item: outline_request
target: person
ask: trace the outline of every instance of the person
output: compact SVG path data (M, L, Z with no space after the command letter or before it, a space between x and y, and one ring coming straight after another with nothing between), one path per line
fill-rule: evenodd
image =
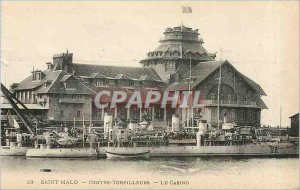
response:
M68 133L68 128L65 122L64 127L64 132L67 133Z

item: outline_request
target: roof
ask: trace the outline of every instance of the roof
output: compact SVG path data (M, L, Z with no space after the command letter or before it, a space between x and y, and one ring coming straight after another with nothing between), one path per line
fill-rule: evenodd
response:
M60 81L60 82L64 82L69 79L72 75L64 75Z
M246 82L258 92L261 94L259 95L266 95L265 91L261 88L261 86L246 76L234 68Z
M167 87L167 90L172 91L178 90L180 91L184 91L188 90L188 84L186 83L180 83L177 82L173 83Z
M158 74L157 74L153 68L132 67L118 66L97 65L73 63L73 68L75 72L74 74L78 76L91 76L92 73L97 73L106 77L115 78L117 75L122 74L132 79L139 79L141 76L146 75L156 80L161 81L161 79Z
M236 73L244 79L246 83L250 85L257 93L256 101L258 106L263 109L267 109L266 105L260 97L259 95L266 95L262 88L256 83L252 80L241 73L236 69L227 61L211 61L207 62L203 62L199 63L191 69L191 78L196 78L195 82L191 84L191 89L195 88L197 86L201 83L214 72L218 70L221 64L222 66L226 64L233 68ZM173 91L178 90L188 90L188 84L183 81L181 82L172 83L172 84L168 86L167 90ZM183 76L183 78L190 78L190 71L187 71Z
M224 63L225 62L217 61L209 61L207 62L203 62L199 63L195 66L192 68L191 72L191 76L192 78L195 77L197 78L195 82L192 85L191 83L191 88L193 88L195 87L205 79L213 72L220 67L220 65ZM183 76L183 78L189 78L190 73L188 70Z
M61 71L54 71L46 70L42 72L45 74L43 79L41 80L33 80L32 74L19 83L17 87L13 89L14 91L19 90L27 90L34 89L44 84L44 82L50 83L49 82L49 81L53 81L57 78Z
M52 71L48 72L43 81L48 83L48 85L46 87L44 86L38 90L37 89L37 93L44 93L48 92L51 88L56 82L60 77L62 74L63 76L63 71L59 70L55 70L57 71ZM52 82L49 82L50 81Z
M40 85L38 89L36 91L37 94L54 93L71 94L91 94L92 92L89 88L82 84L80 80L75 78L74 76L67 73L61 70L50 70L52 71L47 71L46 75L47 74L41 82L41 84L47 83L47 85ZM70 79L77 80L73 89L65 88L65 87L62 82L65 82Z
M131 80L132 79L127 76L128 75L122 74L117 74L119 75L115 76L115 79L127 79Z
M71 94L93 94L93 90L87 85L84 84L81 80L76 78L74 75L70 75L64 72L62 72L62 73L58 78L55 83L53 83L51 87L45 91L42 90L45 88L41 88L37 93L52 93ZM70 88L68 87L68 83L72 83L72 87ZM64 84L61 82L66 82L67 80L67 84L65 87Z
M147 75L144 75L140 77L139 80L150 81L157 81L151 77Z
M299 117L299 113L295 114L289 117L290 118Z
M261 98L262 97L256 96L256 102L257 106L263 109L268 109L268 108Z
M228 64L231 68L233 68L235 72L245 80L255 91L261 95L266 95L266 94L262 88L261 89L260 85L255 82L240 72L231 64L226 60L227 61L211 61L198 63L197 65L192 68L191 74L192 78L195 77L198 79L191 85L191 88L193 88L200 84L202 82L211 74L218 69L219 69L220 65ZM188 72L184 74L183 78L189 78L189 72Z
M142 63L146 63L150 60L165 59L171 60L176 59L190 59L190 55L193 60L204 61L211 61L215 59L215 54L208 53L206 49L202 46L203 42L202 38L198 38L199 32L198 34L198 29L194 30L191 28L183 26L179 26L172 28L167 28L164 33L164 38L159 41L160 45L153 51L148 52L146 58L140 61Z
M91 78L107 78L105 76L98 73L93 73L88 77Z

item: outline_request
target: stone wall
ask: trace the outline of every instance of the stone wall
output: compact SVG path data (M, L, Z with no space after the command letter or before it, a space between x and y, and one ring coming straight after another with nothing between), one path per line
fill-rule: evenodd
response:
M47 111L47 115L48 119L52 119L56 121L68 121L68 120L72 121L75 117L76 119L80 119L84 116L86 120L90 120L91 114L91 107L92 101L91 96L85 95L81 95L85 101L83 102L85 103L61 103L59 102L60 96L56 94L54 94L49 97L49 110Z

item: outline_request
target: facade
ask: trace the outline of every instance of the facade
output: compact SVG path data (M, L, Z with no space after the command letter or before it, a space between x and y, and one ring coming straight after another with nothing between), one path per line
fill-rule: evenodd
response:
M146 59L140 60L144 67L149 68L154 68L163 80L169 84L167 88L170 91L190 91L200 90L202 95L200 101L201 107L196 109L183 109L179 108L167 113L180 115L181 123L189 124L188 118L192 117L205 120L211 125L216 125L218 122L217 107L218 103L217 99L218 95L218 79L220 75L220 67L222 74L220 88L220 106L219 119L224 122L224 118L228 122L240 125L260 125L261 110L267 108L260 97L266 95L262 88L256 83L238 71L227 61L215 61L215 54L209 53L203 47L203 41L199 36L198 30L194 30L185 26L168 28L164 31L164 37L160 42L159 47L155 50L148 53Z
M291 121L291 133L290 135L292 136L299 137L299 114L300 113L296 114L290 117Z
M181 27L167 28L158 48L148 53L146 58L140 61L143 67L123 67L100 65L79 64L73 62L73 54L67 52L53 56L53 63L46 63L46 70L34 70L31 75L19 83L12 84L11 89L15 96L34 112L39 114L45 120L62 122L85 119L93 122L102 121L106 112L125 121L140 121L145 118L159 125L170 125L173 113L178 115L182 126L186 126L192 118L207 120L208 125L217 125L218 119L239 125L260 125L260 116L261 110L267 108L260 97L266 94L259 85L235 69L229 61L215 61L215 54L208 53L203 46L203 41L199 36L198 31L182 26ZM160 104L153 104L148 108L134 106L126 109L124 103L119 103L115 109L108 108L102 109L95 108L94 101L94 95L104 90L114 91L121 90L130 95L135 91L140 91L142 95L150 91L176 91L201 90L200 106L194 109L188 108L172 108L168 105L162 109ZM217 114L218 98L218 80L216 80L220 75L220 70L222 75L220 86L220 108L219 117ZM100 101L111 103L111 99L107 98ZM10 105L4 105L4 111L10 109ZM142 97L142 105L146 98Z

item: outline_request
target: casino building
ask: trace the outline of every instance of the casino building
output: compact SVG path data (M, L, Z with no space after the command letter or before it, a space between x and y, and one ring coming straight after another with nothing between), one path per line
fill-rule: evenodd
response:
M211 126L215 126L218 121L232 123L239 125L260 125L261 110L267 108L261 98L265 93L259 85L236 69L229 61L215 61L215 54L207 52L203 46L203 40L199 36L198 30L182 26L181 27L167 28L164 33L164 37L159 42L158 48L147 53L147 57L140 61L142 67L113 66L77 63L73 63L73 54L68 52L52 56L54 61L46 63L46 70L33 70L29 76L22 81L11 85L11 92L33 112L38 115L42 120L56 122L69 122L75 120L82 120L83 116L87 121L101 125L105 113L113 115L126 123L129 119L138 122L144 119L151 121L153 125L170 126L172 114L176 114L185 128L191 119L204 120ZM114 91L119 90L125 91L129 95L136 91L145 94L149 91L167 91L171 93L175 91L190 91L200 90L201 96L199 102L201 106L193 109L189 108L172 108L168 105L162 109L159 103L153 104L148 109L134 105L129 108L124 107L126 102L117 104L116 108L97 109L93 102L95 94L104 90ZM4 100L2 107L2 115L12 108ZM111 99L107 98L100 101L111 103ZM221 81L218 80L221 70ZM145 99L142 95L142 104ZM218 88L220 92L218 97Z

